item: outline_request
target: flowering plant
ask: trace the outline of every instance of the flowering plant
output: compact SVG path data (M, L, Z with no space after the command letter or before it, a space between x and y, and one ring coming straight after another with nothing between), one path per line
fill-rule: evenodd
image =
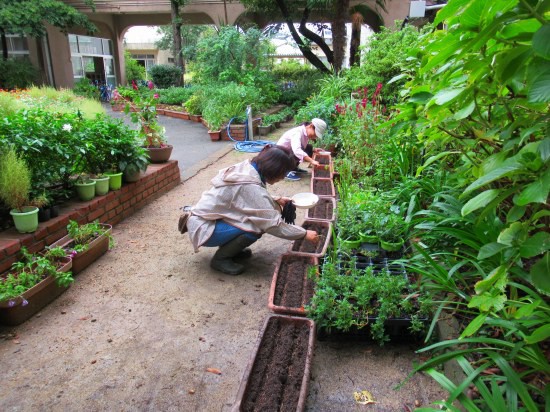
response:
M31 254L25 247L21 247L21 251L22 259L13 264L11 269L6 276L0 277L0 302L9 300L8 304L10 307L16 305L16 299L48 276L54 276L59 286L65 287L74 281L71 272L62 272L58 270L66 263L66 252L60 247L49 248L44 254ZM22 305L25 306L29 303L22 297Z

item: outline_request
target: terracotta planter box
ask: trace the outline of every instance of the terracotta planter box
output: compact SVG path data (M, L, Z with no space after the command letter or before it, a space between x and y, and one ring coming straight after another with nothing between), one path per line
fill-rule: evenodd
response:
M259 127L258 125L258 132L260 136L265 136L272 132L274 130L274 126L273 125L265 126L260 125Z
M322 155L318 153L314 153L313 155L313 159L318 161L321 165L331 165L332 168L332 157L330 154L326 155Z
M322 165L318 166L314 166L313 169L312 174L312 178L321 178L332 179L333 177L333 171L331 165Z
M319 243L315 244L304 239L295 240L291 246L290 251L296 254L315 257L319 258L324 256L330 242L332 231L332 223L325 221L315 221L305 220L301 226L307 230L314 230L319 233L320 237Z
M94 239L89 245L89 247L86 251L78 253L72 257L72 268L73 276L81 272L108 251L109 247L109 239L105 234ZM68 234L51 245L51 247L60 246L65 249L71 249L73 245L73 240ZM102 224L110 234L113 226L106 224Z
M311 192L321 197L335 197L336 193L334 184L332 179L312 178L311 181Z
M218 130L214 131L208 130L208 134L209 134L211 140L214 141L219 141L221 138L221 130Z
M112 111L119 112L120 112L124 111L125 105L124 103L116 103L112 105L111 106Z
M270 315L265 322L252 359L246 370L238 392L237 399L232 409L233 412L246 411L304 411L306 403L315 338L315 324L311 319L277 315Z
M333 222L335 219L336 206L336 202L335 198L331 197L320 197L318 202L316 206L312 208L307 210L306 217L307 220L316 221L326 221Z
M170 117L182 119L187 120L189 119L189 115L186 113L172 110L164 109L163 112L164 115Z
M195 115L191 114L189 115L190 119L191 120L197 122L201 122L202 118L202 116L200 115Z
M280 256L277 263L271 285L268 307L275 313L292 315L305 316L308 312L303 308L309 304L314 294L314 280L308 277L308 272L310 267L317 267L319 263L317 257L297 255L288 253Z
M41 310L68 289L68 287L60 287L53 276L49 276L22 294L22 296L6 301L0 302L0 324L8 326L16 326L26 321ZM66 272L71 270L72 261L67 257L65 262L59 271ZM23 299L29 302L23 307ZM10 301L14 303L10 306Z

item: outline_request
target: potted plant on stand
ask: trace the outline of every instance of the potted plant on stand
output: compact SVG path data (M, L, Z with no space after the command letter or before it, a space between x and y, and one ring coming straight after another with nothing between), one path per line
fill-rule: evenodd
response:
M144 141L143 146L147 149L151 163L165 163L170 157L173 147L172 145L167 144L164 134L164 128L157 121L156 105L157 99L155 94L153 97L144 99L141 98L135 99L132 105L136 110L131 113L131 117L132 121L139 124L139 132ZM130 113L130 105L125 108L125 113Z
M16 229L21 233L30 233L36 231L38 224L38 207L29 205L29 196L31 188L31 173L24 159L20 158L14 150L10 149L0 157L0 199L11 209L10 213L13 218Z

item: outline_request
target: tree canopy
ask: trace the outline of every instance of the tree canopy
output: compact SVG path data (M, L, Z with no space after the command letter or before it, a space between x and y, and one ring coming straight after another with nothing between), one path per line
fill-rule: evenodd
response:
M97 29L89 20L87 16L81 13L74 8L58 0L2 0L0 10L0 34L2 38L3 57L7 59L7 45L5 39L5 34L16 34L33 37L43 37L46 33L46 22L66 33L70 27L76 26L81 27L91 33L95 32ZM95 10L93 0L85 0L86 4Z

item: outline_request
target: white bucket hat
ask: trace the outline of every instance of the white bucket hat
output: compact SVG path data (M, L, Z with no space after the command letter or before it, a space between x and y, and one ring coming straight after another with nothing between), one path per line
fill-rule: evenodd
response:
M321 139L323 135L326 130L327 126L326 122L321 119L317 118L313 118L311 122L314 125L317 138Z

